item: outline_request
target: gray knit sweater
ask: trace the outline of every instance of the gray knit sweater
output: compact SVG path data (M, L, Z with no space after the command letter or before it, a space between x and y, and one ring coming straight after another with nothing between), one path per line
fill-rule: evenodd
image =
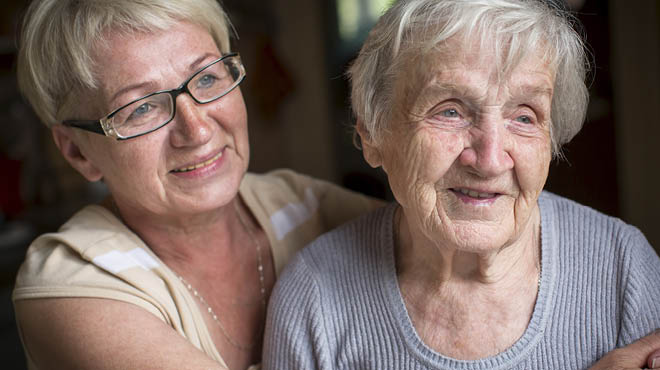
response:
M263 370L311 369L585 369L615 347L622 346L660 327L660 259L640 232L634 227L563 198L544 192L539 199L542 221L542 273L540 289L532 318L523 336L510 348L495 356L474 361L452 359L430 349L418 337L408 315L399 290L396 276L393 245L393 218L396 205L392 204L322 236L295 257L280 278L271 299L265 336Z

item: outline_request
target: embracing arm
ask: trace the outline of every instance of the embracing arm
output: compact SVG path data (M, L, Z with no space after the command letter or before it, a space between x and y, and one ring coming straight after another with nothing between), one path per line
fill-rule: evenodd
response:
M86 298L51 298L22 300L15 302L16 315L25 348L30 354L38 369L137 369L224 369L220 364L214 361L187 341L169 326L147 311L129 303L108 299Z

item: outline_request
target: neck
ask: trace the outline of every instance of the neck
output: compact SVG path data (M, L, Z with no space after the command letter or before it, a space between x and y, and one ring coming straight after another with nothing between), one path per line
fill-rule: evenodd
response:
M540 215L537 210L528 228L515 242L498 250L485 253L470 252L413 238L408 230L405 222L399 222L396 251L397 274L400 291L415 330L424 343L438 352L451 357L464 360L473 360L495 355L508 348L523 335L531 319L538 291L540 275Z
M168 265L172 267L179 265L197 265L198 260L207 260L210 254L221 254L228 258L232 251L232 246L237 245L236 240L239 236L235 231L243 229L237 218L234 202L244 207L239 198L235 197L227 204L215 210L205 213L203 217L182 217L178 215L158 214L133 206L131 203L110 199L106 204L119 218L149 246L152 251ZM208 242L213 239L213 243Z
M429 290L441 290L446 287L458 285L466 285L491 289L498 288L496 291L501 295L501 288L515 289L521 280L529 280L529 276L538 276L540 269L540 213L537 209L520 235L516 240L500 248L483 252L466 251L454 246L439 245L423 237L417 237L403 215L403 211L399 209L396 216L397 231L396 240L396 260L399 279L421 282Z

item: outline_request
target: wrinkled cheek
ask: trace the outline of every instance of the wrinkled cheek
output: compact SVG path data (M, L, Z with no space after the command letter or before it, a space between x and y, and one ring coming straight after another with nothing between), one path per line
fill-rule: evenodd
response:
M549 160L545 163L542 161L533 167L531 166L525 168L521 168L518 172L519 176L518 175L522 194L527 200L531 202L535 201L545 186L549 170Z
M530 155L529 163L533 166L521 167L518 172L519 183L521 190L520 194L515 204L514 215L517 227L520 228L526 225L533 211L536 207L538 198L544 187L548 175L550 159L536 153L536 156Z

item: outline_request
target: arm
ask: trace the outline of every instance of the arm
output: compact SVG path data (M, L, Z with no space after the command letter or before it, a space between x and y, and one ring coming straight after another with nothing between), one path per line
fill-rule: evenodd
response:
M84 298L23 299L15 303L17 321L25 348L30 354L38 369L143 369L225 369L220 364L214 361L192 345L165 323L147 311L132 304L108 299Z

